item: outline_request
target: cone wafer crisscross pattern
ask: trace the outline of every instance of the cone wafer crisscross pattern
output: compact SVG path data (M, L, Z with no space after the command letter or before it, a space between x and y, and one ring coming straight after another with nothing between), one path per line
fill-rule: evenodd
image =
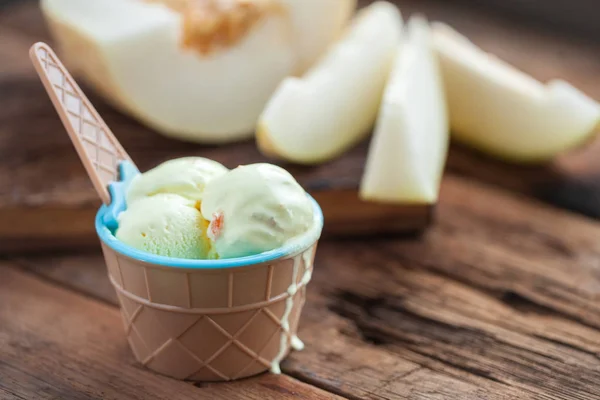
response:
M207 381L231 380L254 375L269 369L279 353L283 337L288 352L292 336L296 333L301 310L305 301L305 277L312 272L316 244L302 253L289 259L277 260L270 264L217 270L195 270L159 267L125 257L103 246L111 280L117 291L127 336L136 358L144 365L158 372L180 379ZM283 322L287 299L291 296L293 301L288 320ZM294 281L299 289L292 295L287 291Z
M118 167L121 161L130 159L115 137L57 57L47 45L39 43L32 47L31 55L35 66L62 121L65 126L96 189L105 203L110 203L110 197L106 187L109 183L118 180Z

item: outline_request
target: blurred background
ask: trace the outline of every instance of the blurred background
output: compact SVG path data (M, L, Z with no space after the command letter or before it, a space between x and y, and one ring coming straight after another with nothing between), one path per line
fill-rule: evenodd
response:
M503 12L509 17L521 17L541 24L560 28L566 31L582 35L588 35L600 41L600 25L598 21L600 10L600 3L596 0L445 0L439 0L440 3L456 4L463 3L460 5L486 8L493 12ZM23 2L29 0L0 0L0 6L5 6L11 3ZM369 0L360 0L363 5L372 2ZM395 2L402 6L403 0L398 0Z
M488 8L492 11L504 12L508 16L521 17L554 28L559 27L564 30L598 40L600 39L600 24L597 22L600 14L600 3L595 0L462 0L452 1L448 3L461 3Z
M70 246L98 246L91 222L99 204L73 148L26 55L29 46L38 40L52 42L36 0L0 0L0 222L0 252L62 247L66 243ZM600 97L600 3L596 0L395 0L405 20L413 13L425 14L429 19L447 22L479 46L542 81L558 78L566 80L597 101ZM521 193L594 218L600 218L600 144L595 142L581 151L570 153L550 165L520 166L506 164L455 144L450 149L447 173ZM115 110L84 86L86 92L142 170L171 158L189 155L201 155L212 158L229 166L263 160L252 140L223 147L190 144L165 138ZM331 188L332 181L336 189L356 188L362 172L368 143L368 139L344 156L323 166L310 169L293 166L288 167L309 191ZM365 6L372 1L359 0L359 6Z

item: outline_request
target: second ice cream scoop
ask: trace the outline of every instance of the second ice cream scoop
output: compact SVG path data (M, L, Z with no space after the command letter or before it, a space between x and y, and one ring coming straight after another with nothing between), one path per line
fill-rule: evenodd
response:
M169 193L176 194L191 200L202 200L203 193L207 183L214 178L226 173L229 170L221 164L215 161L200 157L186 157L168 161L142 174L137 176L133 179L127 192L127 204L129 206L142 198L152 196L161 193Z
M201 210L204 218L210 221L208 235L212 242L213 249L220 258L241 257L260 253L278 248L290 240L308 231L313 224L313 205L308 195L289 173L282 168L269 164L253 164L239 167L209 182L205 189Z

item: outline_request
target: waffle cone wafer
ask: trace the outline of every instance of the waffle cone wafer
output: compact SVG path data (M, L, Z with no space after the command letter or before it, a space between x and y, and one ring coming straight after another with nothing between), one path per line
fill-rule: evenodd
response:
M196 381L226 381L250 376L272 369L277 371L279 363L293 345L301 345L296 335L300 316L305 300L306 285L312 273L316 242L298 254L264 263L239 267L216 269L190 269L150 264L121 254L103 243L103 248L110 279L117 292L127 338L137 360L149 369L175 378Z
M129 156L62 63L51 48L46 43L35 43L30 50L30 58L74 146L99 196L106 205L112 201L106 185L119 179L119 164L124 161L132 162Z

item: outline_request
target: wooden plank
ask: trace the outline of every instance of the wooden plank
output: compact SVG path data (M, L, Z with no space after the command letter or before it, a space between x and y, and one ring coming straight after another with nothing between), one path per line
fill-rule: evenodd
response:
M340 398L284 375L278 376L267 374L254 378L227 384L203 384L193 385L157 375L137 366L124 338L121 318L116 308L77 295L72 292L47 284L2 263L0 271L0 347L2 351L0 357L0 392L3 398L46 399L171 399L254 399L258 400L293 399L326 399L335 400Z
M388 255L377 256L358 247L344 247L343 265L320 261L327 271L316 275L314 284L319 291L309 298L312 310L329 310L336 314L336 318L323 312L318 315L309 314L303 323L301 334L309 345L307 352L293 355L288 371L298 371L296 376L304 381L317 368L326 380L350 372L350 385L359 382L359 386L372 388L383 398L395 398L397 388L405 384L403 375L396 376L394 369L388 366L390 361L407 360L421 367L415 373L427 368L503 396L514 395L518 398L535 397L553 399L594 399L600 386L600 374L597 368L600 333L596 330L572 322L551 311L541 312L536 309L524 310L489 294L441 276L395 262ZM387 363L374 366L360 361L385 351ZM338 341L363 343L362 349L336 345ZM342 248L328 255L339 262ZM360 372L346 370L348 363ZM358 360L353 357L362 352ZM479 398L489 398L481 393ZM344 274L338 272L343 266Z
M535 306L556 310L584 324L600 329L600 275L598 267L600 256L600 244L597 239L600 234L600 227L596 222L564 212L559 212L554 208L475 183L456 178L448 178L443 187L439 224L422 241L411 243L405 242L383 247L399 260L431 270L485 290L493 291Z
M102 253L98 252L65 255L55 254L53 255L49 254L16 258L12 260L23 268L57 284L65 285L70 289L109 304L118 305L116 294L112 286L109 281Z
M402 241L390 240L365 244L344 242L321 247L307 312L300 333L309 345L306 352L294 354L287 371L308 382L318 379L312 375L318 369L320 379L329 380L341 374L350 378L344 383L374 389L381 398L393 398L395 378L391 365L401 359L482 387L497 383L521 390L517 396L554 399L595 399L600 385L600 372L597 367L600 356L600 310L597 305L600 294L599 254L596 238L600 233L598 225L585 220L518 197L455 179L445 182L437 225L420 240ZM373 367L365 354L384 354L381 362ZM382 390L372 375L385 384ZM501 209L500 215L493 214L495 209Z
M444 183L438 223L420 239L402 239L323 241L318 252L315 272L299 333L307 345L306 351L294 353L283 366L285 372L301 380L352 399L404 399L411 394L418 398L472 399L594 399L600 389L600 305L600 275L597 262L600 258L600 225L567 212L562 212L532 200L457 177L448 177ZM44 257L20 259L19 264L30 271L112 302L112 294L96 289L106 278L101 256L56 258L49 261ZM80 277L72 274L79 268Z
M346 331L352 325L328 310L327 304L321 304L324 297L317 292L316 299L311 288L312 303L308 304L301 334L309 347L306 351L295 354L282 365L284 372L325 390L352 399L404 399L410 394L415 398L471 399L528 399L530 394L499 385L478 380L471 381L451 376L444 372L438 372L378 348L358 337L354 337ZM17 260L20 267L61 285L117 305L114 293L96 288L108 286L104 263L99 254L85 256L45 257L41 256ZM334 249L326 245L326 254ZM71 273L78 266L78 274Z

